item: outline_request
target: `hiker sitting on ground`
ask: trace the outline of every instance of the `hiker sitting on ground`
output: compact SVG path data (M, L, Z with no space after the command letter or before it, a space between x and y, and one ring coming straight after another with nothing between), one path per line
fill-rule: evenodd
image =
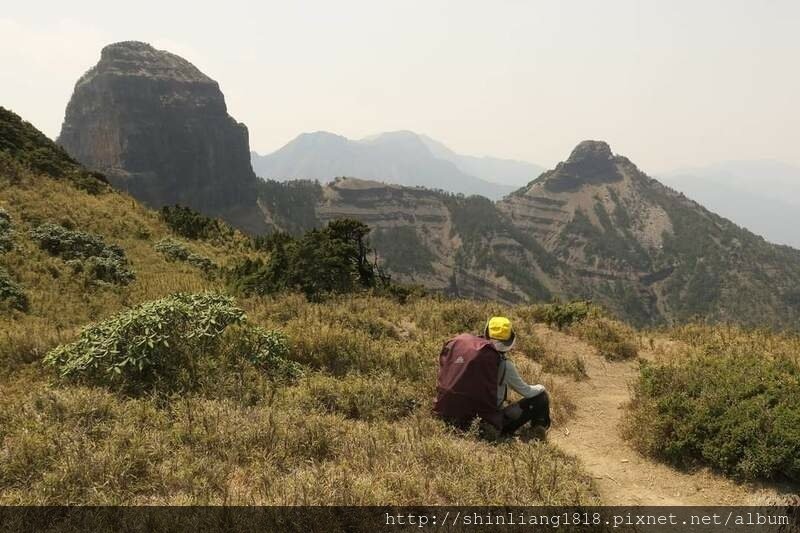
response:
M513 348L517 338L510 321L504 317L492 317L487 323L482 336L463 334L457 336L446 343L440 355L440 363L437 384L437 397L433 412L458 427L466 428L477 416L505 434L512 434L528 422L542 434L550 425L548 393L542 385L529 385L520 376L513 362L504 355ZM505 406L509 386L524 398L519 401Z

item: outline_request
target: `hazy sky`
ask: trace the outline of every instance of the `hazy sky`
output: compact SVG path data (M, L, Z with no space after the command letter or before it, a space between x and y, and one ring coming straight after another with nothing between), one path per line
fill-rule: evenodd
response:
M526 159L549 167L566 156L580 139L603 139L650 173L732 159L773 158L800 165L800 32L800 4L797 0L509 1L426 1L215 2L207 8L201 2L141 1L133 2L7 2L0 15L0 104L13 109L53 138L59 133L66 105L77 77L97 62L102 45L121 40L142 40L184 56L221 84L231 114L249 127L251 148L263 153L275 150L303 131L327 130L355 138L382 131L408 129L430 135L462 153Z

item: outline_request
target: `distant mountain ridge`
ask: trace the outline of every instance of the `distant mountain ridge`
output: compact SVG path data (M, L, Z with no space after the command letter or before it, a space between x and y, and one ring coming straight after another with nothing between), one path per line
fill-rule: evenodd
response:
M407 131L388 132L358 140L352 140L336 134L321 131L302 134L277 151L267 155L251 152L252 165L256 174L265 179L285 180L290 179L313 179L325 183L342 176L373 180L408 186L421 186L469 195L478 194L497 200L538 176L542 169L530 163L492 158L483 158L459 155L440 143L426 136Z
M710 320L796 327L800 312L800 250L773 245L644 174L627 158L614 154L605 142L587 141L579 144L566 160L498 203L477 196L467 198L435 191L348 178L339 179L326 185L299 181L273 184L293 205L272 216L276 229L305 230L339 217L354 217L374 227L372 238L382 262L401 280L420 283L453 295L509 301L586 298L594 300L634 324L649 325L684 321L700 316ZM302 225L294 213L303 213Z
M792 246L800 250L800 234L797 230L800 225L800 167L772 160L726 161L704 167L690 168L669 172L658 176L664 182L715 211L773 242Z
M523 161L499 158L487 156L480 157L458 154L443 144L425 135L418 135L435 156L452 162L462 171L489 182L517 187L522 187L544 172L545 168L535 164Z
M345 177L322 185L315 181L275 181L258 179L250 165L246 127L229 117L219 85L184 60L143 43L127 42L104 47L99 64L79 80L67 111L60 141L74 158L107 175L110 182L152 206L178 202L221 218L253 234L281 230L297 233L345 216L369 223L379 260L400 281L417 282L448 294L512 302L584 298L594 300L635 324L659 324L695 318L797 328L800 318L800 250L773 245L650 177L602 141L583 141L564 161L534 179L495 202L487 198L500 187L464 172L464 166L476 163L412 132L394 132L356 141L325 132L303 134L267 159L282 175L326 179L315 172L373 177L373 181ZM448 193L456 184L471 196ZM497 162L490 160L481 172L489 172ZM413 186L392 185L404 178Z

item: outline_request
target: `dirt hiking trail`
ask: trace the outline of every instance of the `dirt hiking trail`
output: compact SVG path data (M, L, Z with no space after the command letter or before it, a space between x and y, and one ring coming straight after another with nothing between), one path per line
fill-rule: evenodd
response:
M562 387L569 390L576 406L576 413L563 424L554 424L547 437L551 443L582 461L586 470L593 478L603 504L615 505L758 505L785 501L790 491L756 484L739 484L706 469L685 473L642 456L623 439L620 433L620 425L624 412L624 406L630 399L630 385L636 379L638 372L638 361L610 362L598 355L593 347L576 338L539 325L535 332L552 352L566 357L579 356L585 360L588 379L578 382L563 381ZM646 358L651 355L645 350L641 355Z

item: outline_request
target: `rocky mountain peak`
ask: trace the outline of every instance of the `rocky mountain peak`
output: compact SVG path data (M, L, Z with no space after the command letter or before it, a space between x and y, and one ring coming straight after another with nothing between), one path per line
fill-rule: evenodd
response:
M255 199L258 181L250 166L248 129L228 115L224 97L217 83L185 59L142 42L127 41L112 44L103 48L99 62L79 79L66 110L65 118L58 141L72 156L87 167L104 173L112 184L153 207L175 204L186 205L211 216L220 216L243 229L255 232L263 231L266 226Z
M166 51L156 49L147 43L136 41L124 41L107 45L102 49L100 61L79 82L89 80L95 76L100 75L134 76L194 83L204 83L216 85L216 82L204 74L190 62L181 57Z
M545 174L541 178L546 189L551 192L569 192L576 191L586 185L597 185L621 181L624 177L618 168L618 162L609 145L603 141L586 140L578 144L573 150L567 160L558 164L555 169Z
M595 162L613 159L614 156L608 143L604 141L586 140L579 143L573 150L566 162L577 163L587 161Z

